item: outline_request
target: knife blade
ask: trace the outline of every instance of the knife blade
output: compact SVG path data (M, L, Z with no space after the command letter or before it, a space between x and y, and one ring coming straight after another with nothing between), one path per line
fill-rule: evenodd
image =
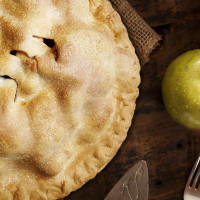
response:
M148 200L149 188L149 184L148 171L147 164L145 161L141 161L135 165L130 169L126 173L117 183L111 190L108 194L104 200Z

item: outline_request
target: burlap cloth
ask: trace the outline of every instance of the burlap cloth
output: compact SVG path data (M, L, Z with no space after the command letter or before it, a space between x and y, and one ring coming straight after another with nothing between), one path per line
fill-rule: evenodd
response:
M146 22L142 19L132 7L127 0L110 0L111 3L115 9L120 15L122 19L122 20L126 27L129 33L129 37L133 44L136 50L136 52L140 60L142 66L143 65L149 60L149 56L152 51L157 45L159 41L161 38Z

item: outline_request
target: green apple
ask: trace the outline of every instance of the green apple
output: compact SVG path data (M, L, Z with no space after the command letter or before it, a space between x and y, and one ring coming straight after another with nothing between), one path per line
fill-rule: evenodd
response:
M186 127L196 131L200 131L200 49L196 49L198 50L193 50L183 54L177 58L171 63L167 69L162 82L162 93L165 106L167 110L170 115L177 123L181 124Z

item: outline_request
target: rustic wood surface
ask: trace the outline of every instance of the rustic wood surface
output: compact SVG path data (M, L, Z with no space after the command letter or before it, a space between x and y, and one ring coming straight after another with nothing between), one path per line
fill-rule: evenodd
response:
M163 38L160 46L153 52L149 63L142 67L141 73L142 81L140 88L140 95L137 101L137 106L132 125L130 129L126 140L114 159L108 165L97 177L89 182L79 190L71 194L66 200L103 200L106 195L109 191L126 171L134 164L142 159L147 161L149 169L150 183L150 199L169 200L181 200L186 182L191 169L200 151L200 135L196 135L190 131L175 123L168 115L164 107L161 94L161 82L165 69L174 58L186 51L193 49L199 48L200 44L200 1L196 0L129 0L130 3L137 11Z

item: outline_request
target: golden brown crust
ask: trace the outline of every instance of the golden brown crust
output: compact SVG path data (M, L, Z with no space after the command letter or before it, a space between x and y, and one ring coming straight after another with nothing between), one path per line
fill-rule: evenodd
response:
M0 21L1 25L0 34L0 59L1 63L0 72L0 84L0 200L14 199L51 200L63 197L82 186L86 182L95 176L115 155L125 138L135 109L135 102L138 95L138 86L140 81L139 70L139 63L134 50L119 16L112 8L108 0L75 0L71 1L55 0L43 0L33 1L27 0L13 1L1 0L0 5L1 16Z

